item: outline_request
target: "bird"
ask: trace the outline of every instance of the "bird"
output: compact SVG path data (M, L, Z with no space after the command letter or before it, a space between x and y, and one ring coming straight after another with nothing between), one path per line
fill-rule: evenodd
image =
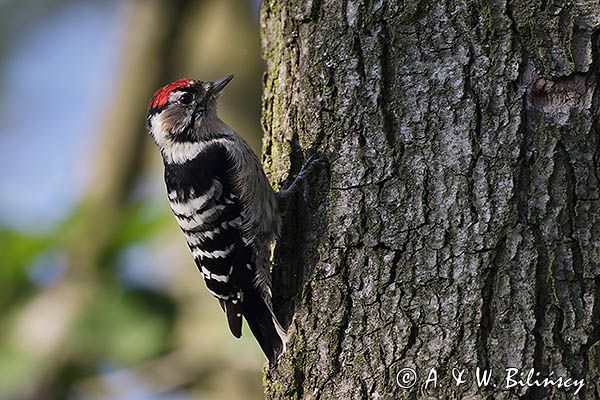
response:
M241 338L243 317L246 321L271 366L275 365L286 347L287 333L273 311L270 265L270 246L280 232L282 200L293 194L315 165L316 156L309 157L292 183L287 189L276 192L270 185L259 158L250 145L217 115L217 100L234 75L228 75L212 82L186 78L179 79L158 89L151 98L147 111L146 128L160 151L164 166L164 177L168 202L209 292L217 299L226 316L228 327L234 337Z

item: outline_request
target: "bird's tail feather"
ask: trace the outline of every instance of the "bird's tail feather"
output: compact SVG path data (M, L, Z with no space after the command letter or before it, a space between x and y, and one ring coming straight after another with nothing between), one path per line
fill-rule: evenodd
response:
M242 303L242 312L251 330L258 342L262 350L268 359L271 367L277 363L279 355L285 351L286 343L286 332L281 326L273 312L272 308L256 290L245 291Z

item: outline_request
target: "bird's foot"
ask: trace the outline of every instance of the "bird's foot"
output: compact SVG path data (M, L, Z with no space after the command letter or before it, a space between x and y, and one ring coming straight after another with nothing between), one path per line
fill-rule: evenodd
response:
M289 187L278 192L277 196L280 201L285 201L295 194L303 183L306 178L314 171L316 167L321 166L326 164L325 160L316 154L312 154L304 162L300 171L297 175L292 183ZM306 201L308 200L308 196L307 187L305 186L303 196Z

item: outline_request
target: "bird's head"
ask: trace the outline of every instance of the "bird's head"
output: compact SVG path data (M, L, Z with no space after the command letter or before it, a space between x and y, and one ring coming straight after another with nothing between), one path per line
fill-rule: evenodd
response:
M180 79L157 90L151 100L148 110L146 122L147 129L161 148L173 143L193 142L199 139L203 134L210 133L211 127L218 121L216 101L224 87L233 79L233 74L214 81L202 81L190 79Z

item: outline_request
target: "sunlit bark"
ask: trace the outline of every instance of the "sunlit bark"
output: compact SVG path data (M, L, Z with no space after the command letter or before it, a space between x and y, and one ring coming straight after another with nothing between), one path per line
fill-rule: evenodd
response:
M504 388L497 375L497 387L478 388L473 379L456 388L450 370L456 365L474 374L477 367L502 372L509 367L586 380L578 397L591 399L600 397L600 137L598 133L598 34L600 7L593 2L497 1L396 2L337 0L290 1L266 0L262 7L263 52L268 64L264 95L265 159L276 182L289 179L289 171L298 171L304 153L319 152L330 161L329 172L322 170L309 185L309 203L298 201L288 212L275 263L275 302L281 316L291 324L289 349L279 366L267 376L267 395L275 399L518 398L571 398L574 390L553 386ZM420 380L412 389L402 389L395 379L402 368L414 368ZM440 387L422 389L429 368L437 368Z

